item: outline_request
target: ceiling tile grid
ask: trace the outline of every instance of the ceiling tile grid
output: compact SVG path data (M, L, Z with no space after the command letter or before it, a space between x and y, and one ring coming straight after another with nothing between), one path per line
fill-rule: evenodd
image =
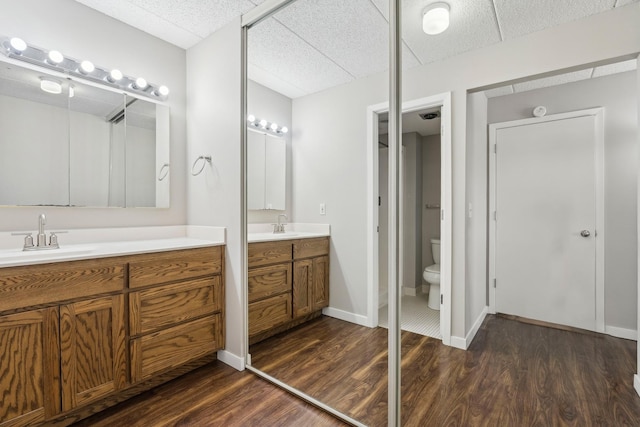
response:
M609 10L613 8L617 0L499 0L494 0L498 20L505 40L514 38L572 21Z
M270 18L251 28L248 39L248 55L250 62L260 68L288 81L293 85L304 89L309 93L315 92L351 81L353 77L347 72L278 22Z
M383 71L388 68L388 54L389 48L388 23L372 3L368 0L321 0L315 1L299 0L290 6L277 13L274 18L356 78Z

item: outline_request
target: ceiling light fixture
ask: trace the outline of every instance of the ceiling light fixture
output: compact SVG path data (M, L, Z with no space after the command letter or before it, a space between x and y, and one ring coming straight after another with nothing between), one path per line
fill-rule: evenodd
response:
M48 93L55 94L61 94L62 92L62 86L59 82L43 77L41 77L40 86L41 90L42 90Z
M444 2L437 2L429 5L423 10L423 31L429 35L436 35L445 31L449 26L449 16L450 8L448 4Z
M27 43L20 38L0 36L0 53L9 58L19 60L43 68L52 69L59 73L67 74L69 80L80 79L116 88L130 93L136 91L137 94L150 98L165 100L169 93L169 88L164 85L151 84L144 79L127 76L117 69L111 69L94 65L92 62L86 60L82 61L62 54L60 51L44 49ZM60 93L51 86L50 89L56 91L50 93ZM49 87L47 82L40 86Z

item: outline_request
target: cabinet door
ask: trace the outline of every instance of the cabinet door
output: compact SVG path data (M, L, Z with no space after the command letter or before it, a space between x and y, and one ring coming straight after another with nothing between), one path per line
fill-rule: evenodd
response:
M313 293L312 291L313 299L313 311L329 306L329 256L323 256L321 257L313 258L313 277L312 281Z
M60 313L61 376L62 388L62 410L67 411L123 388L126 383L126 374L124 312L124 295L117 295L83 301L61 306Z
M313 310L313 289L311 285L313 277L313 263L311 259L299 261L294 262L293 307L293 314L294 318L310 314Z
M60 412L59 324L58 319L58 308L50 308L0 317L0 426L30 425L42 422Z

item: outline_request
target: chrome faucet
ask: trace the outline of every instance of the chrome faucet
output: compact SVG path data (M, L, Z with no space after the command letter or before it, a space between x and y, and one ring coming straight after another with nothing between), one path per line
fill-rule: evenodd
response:
M286 214L279 214L277 218L277 223L275 224L271 224L275 227L273 233L284 233L285 231L284 227L287 223L281 223L280 218L283 217L286 219L288 218Z
M44 213L39 215L38 220L38 232L36 238L36 243L34 246L34 240L31 232L23 233L12 233L12 235L25 235L23 250L24 251L54 249L58 249L59 246L57 238L57 234L62 233L67 233L64 231L50 232L49 240L47 243L47 236L45 231L46 217Z

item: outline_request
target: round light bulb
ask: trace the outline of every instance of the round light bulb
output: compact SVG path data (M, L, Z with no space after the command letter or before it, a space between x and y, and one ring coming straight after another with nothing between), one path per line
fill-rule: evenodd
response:
M59 51L53 50L48 53L48 61L53 64L57 64L61 63L64 59L64 57Z
M278 126L276 123L272 123L270 127L272 131L276 132L275 131L277 130Z
M255 122L256 119L255 116L250 114L247 118L248 121L252 123Z
M116 69L112 69L114 70L111 70L107 78L109 81L113 83L122 79L123 78L123 74L120 70Z
M282 134L283 132L283 134L288 132L288 128L286 127L282 127L280 131Z
M268 123L265 119L261 119L259 123L262 128L266 128L266 127Z
M423 12L423 30L426 34L433 35L439 34L445 31L449 25L449 5L444 2L436 2L426 7Z
M91 61L85 60L81 62L80 67L80 71L85 74L87 74L91 73L95 70L95 66L94 65Z
M157 90L157 94L161 96L168 96L169 92L170 92L168 87L164 85L161 85Z
M142 90L146 89L148 85L147 81L143 78L140 77L136 79L134 83L134 88L137 89Z
M15 37L14 37L10 39L10 46L13 51L18 54L23 52L27 48L27 44L22 39Z

